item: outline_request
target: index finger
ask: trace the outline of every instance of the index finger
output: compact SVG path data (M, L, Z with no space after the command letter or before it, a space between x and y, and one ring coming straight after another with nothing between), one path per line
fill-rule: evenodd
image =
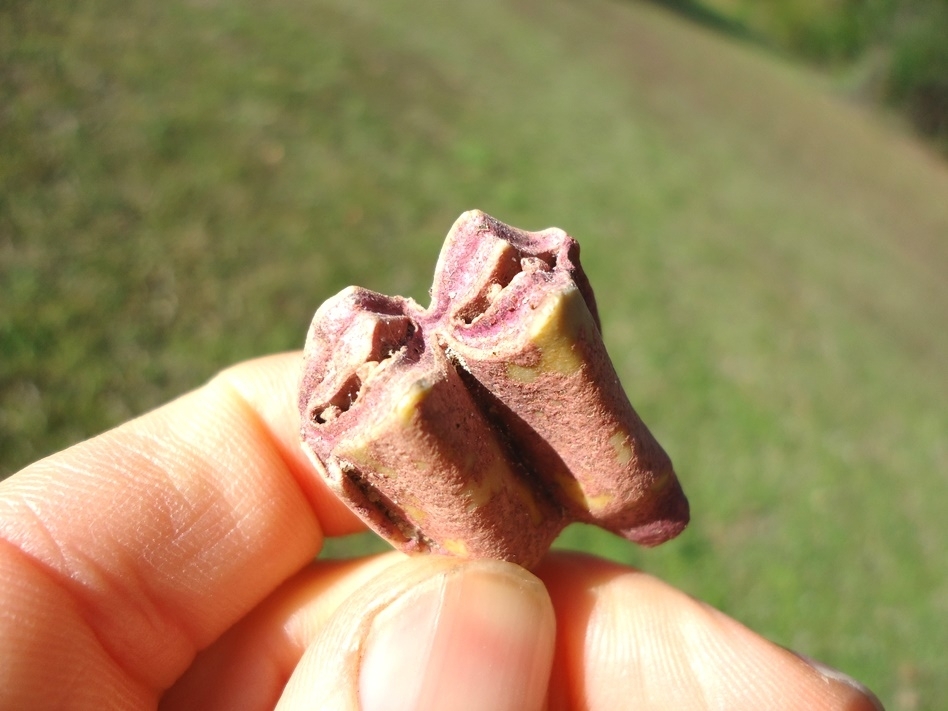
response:
M201 388L131 422L32 465L0 485L0 580L21 580L18 599L4 601L9 619L22 618L55 631L60 640L73 629L98 642L107 661L138 687L164 689L182 672L194 655L316 555L324 536L356 531L361 525L321 483L299 447L296 396L300 354L287 354L244 363L225 372Z

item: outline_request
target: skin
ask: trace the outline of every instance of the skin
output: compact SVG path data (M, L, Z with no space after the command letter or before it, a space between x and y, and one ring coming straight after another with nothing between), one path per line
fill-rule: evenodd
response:
M136 708L201 709L436 708L457 688L470 690L456 708L565 709L875 709L878 703L859 685L770 643L733 620L644 573L579 554L549 554L533 575L510 563L393 554L341 562L313 561L325 538L361 530L362 524L323 486L298 446L298 417L295 404L300 354L286 354L237 365L200 389L123 426L32 465L0 484L0 650L0 708Z

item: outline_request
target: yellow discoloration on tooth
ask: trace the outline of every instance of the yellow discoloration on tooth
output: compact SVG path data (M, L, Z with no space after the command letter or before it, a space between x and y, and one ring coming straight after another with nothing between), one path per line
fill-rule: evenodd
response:
M526 509L531 522L535 526L540 526L544 521L544 517L530 489L518 479L511 477L508 483L509 487Z
M590 512L595 515L602 513L615 499L614 495L606 493L589 497L587 497L587 507Z
M506 474L500 470L501 466L495 465L491 470L484 473L479 479L468 484L463 491L463 495L468 499L468 503L466 507L469 512L473 511L488 503L500 489L502 485L502 478Z
M432 391L433 384L425 380L418 380L412 384L408 390L400 399L393 410L396 420L401 424L406 426L410 424L424 401Z
M666 471L656 477L652 482L649 487L652 492L659 492L666 488L672 481L672 472Z
M614 501L614 495L608 493L590 496L583 489L577 480L565 473L559 473L554 476L556 482L568 497L584 509L595 515L601 512Z
M618 430L610 437L609 441L613 448L615 453L617 462L621 467L627 464L633 459L633 451L631 445L631 440L628 434L622 430Z
M360 469L371 473L372 476L393 480L398 478L399 472L395 467L379 460L371 445L379 436L375 433L370 433L366 436L355 437L340 441L336 447L337 456L353 463Z
M561 472L557 472L554 476L555 481L566 495L572 500L580 506L585 509L587 508L587 498L579 483L571 475Z
M425 524L428 517L425 511L416 506L404 504L402 507L403 512L417 525L421 526Z
M542 373L557 373L567 375L573 374L581 368L583 363L582 355L577 347L583 333L593 325L591 316L577 288L572 287L564 291L548 296L537 309L529 334L531 342L540 350L541 358L536 370Z
M528 335L529 342L539 351L539 362L531 366L508 363L506 367L507 376L511 379L526 384L532 383L539 375L550 374L572 375L583 367L583 357L578 344L595 325L578 288L571 287L566 290L549 295L537 307Z
M509 362L506 367L508 378L526 384L532 383L538 376L538 370L514 364Z
M400 473L392 466L380 463L376 460L372 460L370 463L373 469L382 476L388 479L397 479Z
M538 526L543 523L544 517L531 491L509 468L499 451L492 451L491 465L480 477L475 480L471 477L471 482L463 489L462 494L469 500L465 510L472 512L488 503L505 489L523 505L526 510L532 524Z
M466 558L469 555L467 547L464 541L455 539L446 539L442 544L445 549L450 553L457 556Z
M509 479L512 475L504 454L494 442L490 442L488 450L477 453L471 452L465 460L464 465L468 483L461 492L468 500L467 511L471 512L485 505L504 488L504 482Z

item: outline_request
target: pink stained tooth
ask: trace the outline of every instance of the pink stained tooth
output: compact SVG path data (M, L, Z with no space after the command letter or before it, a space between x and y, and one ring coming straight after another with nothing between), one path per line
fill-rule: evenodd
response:
M428 347L415 321L425 314L410 300L390 298L358 288L348 288L325 303L316 314L307 344L300 402L304 447L331 488L373 529L401 550L505 559L527 565L535 565L567 522L558 504L531 485L530 479L474 402L455 369L438 347Z
M489 255L480 266L480 274L504 273L506 282L469 281L467 291L455 283L449 288L456 294L447 309L443 344L472 377L472 388L493 404L498 417L517 442L518 447L576 520L594 523L644 545L655 545L676 535L688 524L688 506L669 459L630 404L602 342L594 297L580 265L578 243L559 229L533 233L517 230L479 213L468 213L455 225L444 250Z
M675 536L688 524L689 508L669 459L629 403L603 345L593 292L579 263L579 245L558 228L532 233L512 228L476 210L461 216L452 228L438 261L430 308L423 310L414 301L351 287L326 302L316 313L307 339L300 396L303 446L327 482L372 528L402 550L507 559L532 568L562 528L573 520L596 524L643 545L655 545Z

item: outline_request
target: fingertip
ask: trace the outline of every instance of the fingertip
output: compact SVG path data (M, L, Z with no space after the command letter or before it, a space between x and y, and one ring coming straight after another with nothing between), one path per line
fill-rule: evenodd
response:
M569 681L561 692L568 697L567 706L593 710L627 707L642 709L705 709L709 698L727 708L736 710L766 708L800 711L874 711L880 707L867 689L838 673L831 674L792 655L725 614L646 573L583 555L554 553L536 570L550 591L560 626L554 674Z
M545 589L537 579L519 568L491 561L457 568L453 575L439 575L401 597L377 616L369 632L359 676L360 700L364 711L431 709L442 708L537 709L544 698L552 655L555 622Z
M786 651L801 661L829 684L841 687L841 694L852 698L843 709L847 711L884 711L884 707L880 699L865 685L841 671L793 650L786 649Z
M497 561L469 561L426 556L409 559L385 571L336 614L310 649L287 688L283 709L336 703L366 710L431 709L435 708L525 710L542 708L546 694L555 639L555 620L550 600L541 582L518 566Z

